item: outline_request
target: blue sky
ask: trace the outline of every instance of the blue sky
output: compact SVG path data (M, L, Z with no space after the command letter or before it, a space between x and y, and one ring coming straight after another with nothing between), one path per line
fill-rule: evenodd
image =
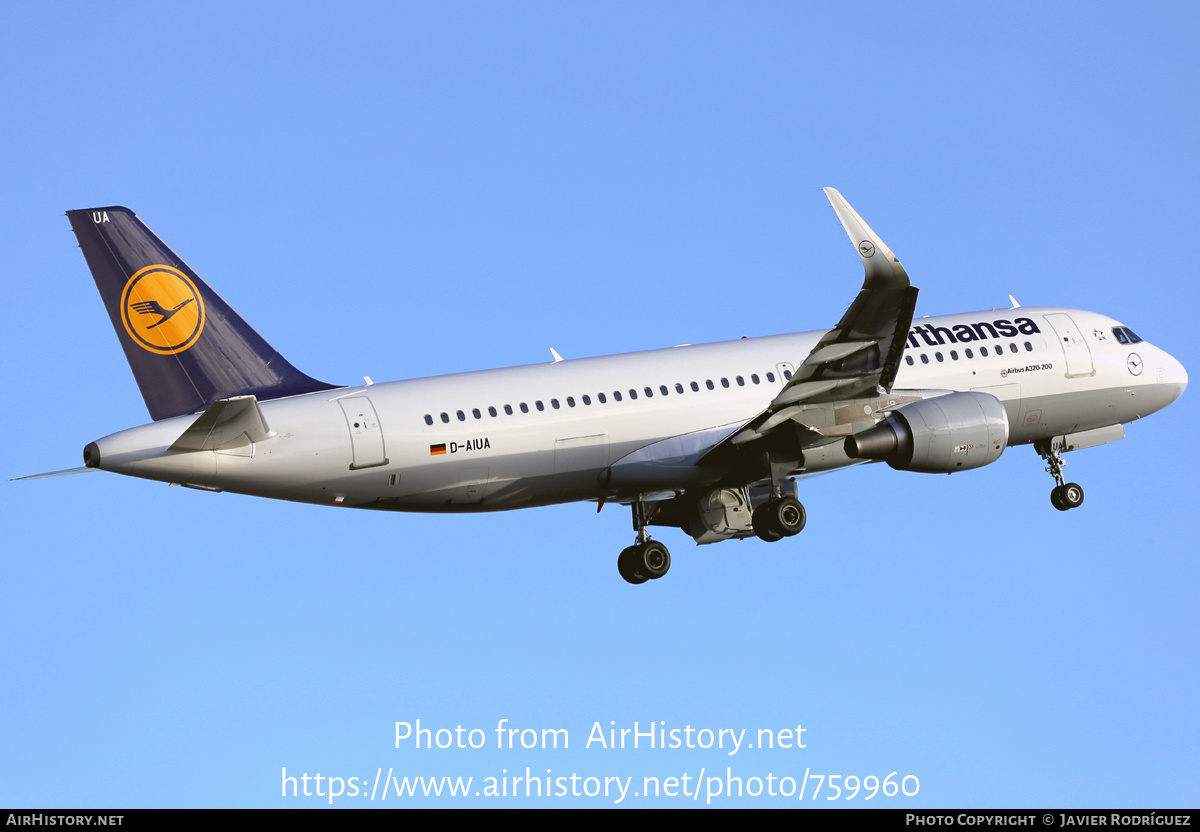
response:
M831 326L860 287L862 268L819 187L836 186L901 258L921 292L918 315L1006 307L1009 292L1024 304L1087 308L1116 317L1196 371L1197 128L1196 10L1189 4L1013 4L1002 10L959 4L351 4L8 4L0 12L5 281L3 320L5 478L77 465L86 442L149 419L62 212L127 204L298 368L332 382L404 378L575 357ZM733 542L697 549L681 531L662 532L675 560L667 580L632 588L616 576L615 554L631 541L627 511L581 504L486 516L380 515L209 494L102 474L5 484L0 656L0 804L50 807L322 806L325 798L280 798L282 772L371 780L381 770L407 775L588 777L699 776L916 775L918 795L838 801L852 807L1196 806L1200 761L1196 459L1188 393L1174 407L1127 428L1127 440L1069 456L1067 474L1087 490L1085 506L1064 515L1049 506L1051 480L1030 448L1012 448L993 466L949 480L871 466L802 483L809 528L788 543ZM804 750L585 749L592 724L634 724L717 729L806 728ZM486 749L395 749L395 721L485 730ZM373 800L346 796L333 805L612 805L608 798ZM494 749L498 721L517 727L568 729L569 750ZM766 796L715 800L713 805L800 805ZM687 806L690 800L628 798L623 805Z

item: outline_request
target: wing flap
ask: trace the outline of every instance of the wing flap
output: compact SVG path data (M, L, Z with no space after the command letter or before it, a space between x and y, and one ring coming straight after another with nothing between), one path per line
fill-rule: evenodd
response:
M803 365L817 365L841 359L874 345L879 342L871 340L853 342L833 343L817 348L804 360Z

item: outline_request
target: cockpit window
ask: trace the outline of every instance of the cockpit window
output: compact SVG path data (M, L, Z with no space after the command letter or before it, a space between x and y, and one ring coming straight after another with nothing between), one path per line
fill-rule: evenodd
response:
M1119 344L1133 344L1141 342L1143 340L1127 327L1121 326L1112 328L1113 333Z

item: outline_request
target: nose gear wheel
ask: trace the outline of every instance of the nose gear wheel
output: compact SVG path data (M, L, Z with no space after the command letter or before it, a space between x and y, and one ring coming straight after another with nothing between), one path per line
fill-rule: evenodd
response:
M1053 476L1056 482L1056 487L1052 489L1050 497L1052 505L1058 510L1063 511L1078 507L1083 503L1084 495L1083 488L1076 483L1066 483L1061 470L1065 465L1057 448L1052 446L1048 447L1035 446L1041 456L1048 462L1048 466L1045 470Z

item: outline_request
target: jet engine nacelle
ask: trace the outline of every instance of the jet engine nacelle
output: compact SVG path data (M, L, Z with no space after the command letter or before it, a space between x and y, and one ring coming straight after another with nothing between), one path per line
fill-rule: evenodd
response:
M891 412L882 422L845 440L845 453L852 458L881 460L898 470L932 473L950 473L982 467L998 459L1006 446L1009 435L1008 416L1002 403L995 396L978 392L959 392L906 404Z

